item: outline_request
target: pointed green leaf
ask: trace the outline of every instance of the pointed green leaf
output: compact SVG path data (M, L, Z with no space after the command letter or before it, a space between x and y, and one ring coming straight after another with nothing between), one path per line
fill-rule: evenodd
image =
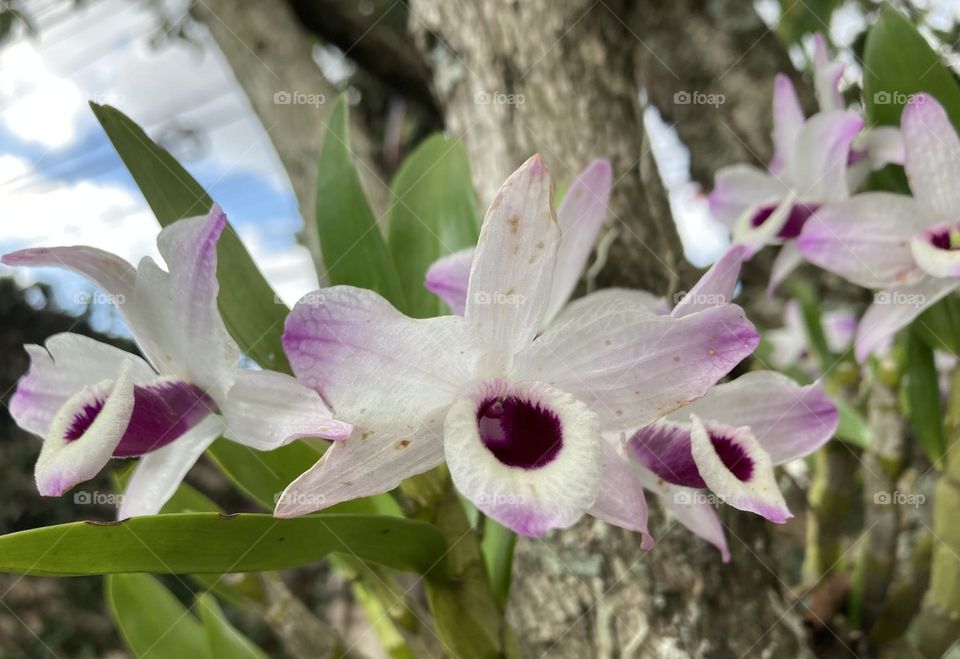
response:
M214 659L217 655L210 654L204 628L179 600L175 597L154 577L142 574L116 574L106 578L106 589L110 612L127 646L138 659L165 659L169 657L187 657L199 659Z
M269 659L268 655L238 631L227 619L213 595L207 593L197 598L196 608L199 612L207 637L210 655L219 659Z
M465 150L459 140L438 134L427 139L404 161L393 180L389 213L389 245L403 288L407 314L417 317L430 317L447 313L446 307L436 296L425 289L424 280L427 269L436 259L463 248L475 245L479 234L480 217Z
M830 397L837 407L839 419L836 436L850 444L864 449L869 445L870 437L869 427L862 414L837 394Z
M55 576L145 572L182 574L250 572L291 568L313 563L332 552L343 552L402 571L425 573L440 563L447 545L437 528L425 522L378 515L327 514L288 519L278 519L262 514L183 513L131 518L122 522L77 522L29 530L0 536L0 572Z
M348 124L348 106L345 96L339 96L331 114L323 146L319 157L316 199L316 219L323 257L329 279L332 284L350 285L377 291L396 306L402 307L403 299L396 268L359 180L351 151Z
M494 596L501 608L505 607L508 599L511 582L514 549L517 537L515 533L488 517L484 521L482 541L481 545Z
M263 277L233 228L228 225L219 241L218 252L219 307L227 328L242 350L264 368L290 372L289 365L279 343L287 310ZM91 103L91 108L161 225L165 227L180 219L206 214L214 203L204 189L168 152L153 142L138 125L118 110L110 106Z
M906 376L903 380L909 407L910 424L928 459L935 465L942 459L945 449L945 433L943 423L943 412L940 399L939 377L935 366L933 349L915 332L910 330L907 339Z
M960 126L960 86L940 57L904 15L889 6L882 11L879 19L869 30L864 53L864 93L870 125L880 124L899 125L902 109L912 95L926 91L943 104L955 125Z

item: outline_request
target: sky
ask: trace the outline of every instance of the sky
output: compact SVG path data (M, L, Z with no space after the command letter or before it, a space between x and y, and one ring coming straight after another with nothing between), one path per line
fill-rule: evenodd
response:
M289 304L318 285L308 253L294 241L302 223L290 185L265 132L212 39L197 25L190 37L199 43L173 38L154 48L150 41L160 34L156 17L142 3L119 0L92 0L75 10L70 1L50 0L29 5L38 33L35 38L21 34L0 46L0 253L31 246L85 244L112 251L135 264L146 255L159 259L154 241L160 227L88 107L88 100L114 105L126 113L171 151L224 209L267 278ZM109 308L99 309L93 287L79 276L56 269L10 269L0 266L0 275L13 274L23 286L37 280L54 284L54 304L69 311L81 312L87 300L94 299L93 320L100 330L116 330L117 318ZM173 2L167 5L175 10L183 3Z

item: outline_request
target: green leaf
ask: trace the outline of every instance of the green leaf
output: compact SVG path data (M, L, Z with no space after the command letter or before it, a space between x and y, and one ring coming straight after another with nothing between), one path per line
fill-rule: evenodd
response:
M341 95L334 106L319 159L316 198L316 219L323 257L330 282L370 289L379 293L396 306L403 308L403 295L394 263L359 180L351 152L348 124L348 107L345 95Z
M392 183L388 241L403 289L406 308L402 310L413 317L430 317L447 313L446 306L436 296L425 289L424 280L427 269L435 260L450 253L476 244L481 220L471 180L467 156L459 140L438 134L427 139L403 162Z
M165 659L171 657L187 657L201 659L218 657L208 651L207 639L203 627L178 599L173 596L155 577L139 574L116 574L106 578L106 589L110 612L127 646L135 656L141 659Z
M501 609L506 605L510 589L514 548L516 541L516 534L487 516L484 521L483 534L481 545L487 570L490 576L491 589Z
M960 126L960 86L942 60L905 16L890 6L882 11L879 20L869 29L864 56L864 92L869 124L899 125L902 109L911 96L920 92L927 92L943 104L955 125Z
M81 575L143 572L184 574L250 572L291 568L313 563L331 552L342 552L401 571L425 573L442 560L446 545L438 529L428 523L380 515L327 514L288 519L278 519L262 514L183 513L131 518L122 522L77 522L29 530L0 536L0 572L35 575Z
M837 394L831 397L837 407L839 419L838 426L835 434L839 438L851 444L861 448L866 448L870 441L870 434L868 425L861 413Z
M933 350L939 350L960 356L960 300L954 295L949 295L926 310L911 324L911 328L921 336Z
M267 654L239 632L227 619L223 613L215 597L208 593L198 597L196 607L199 611L201 620L206 631L210 656L220 659L269 659Z
M790 44L798 43L804 35L819 32L828 33L832 14L839 4L838 0L807 0L800 2L793 0L780 0L781 15L776 24L776 30L782 40Z
M812 287L806 282L795 278L791 283L791 293L801 307L801 312L808 341L812 351L817 358L818 364L823 371L827 371L832 367L834 360L830 352L822 324L820 304Z
M263 277L233 228L228 225L220 238L218 246L218 279L220 283L218 302L226 327L243 351L263 367L289 373L290 369L280 342L284 320L288 311ZM91 103L91 108L161 225L165 227L180 219L206 214L214 203L205 190L168 152L153 142L139 126L118 110L110 106Z
M933 349L915 332L910 330L907 337L907 353L905 378L903 380L909 407L910 424L928 459L936 466L944 455L946 441L943 423L943 412L940 399L939 377L935 366Z

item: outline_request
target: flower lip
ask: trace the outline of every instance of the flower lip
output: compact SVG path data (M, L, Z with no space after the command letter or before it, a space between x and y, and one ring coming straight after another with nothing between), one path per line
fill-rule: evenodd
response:
M122 438L113 451L113 457L135 457L154 451L169 444L191 429L211 413L217 412L216 404L200 389L191 383L171 379L159 381L145 386L134 386L134 405L130 419ZM76 441L84 435L102 411L106 402L106 395L99 395L86 402L74 414L63 436L63 440L68 443Z
M708 430L710 440L716 453L723 463L738 480L749 483L753 475L755 465L746 450L730 435L714 430Z
M486 397L477 408L477 423L481 441L499 461L508 466L529 469L537 469L545 466L554 460L562 448L563 436L560 420L556 413L542 405L514 395Z
M777 237L783 239L790 239L798 237L806 222L819 208L819 204L805 203L796 203L791 208L788 216L783 226L777 233ZM754 228L762 226L777 208L776 203L760 207L751 218L750 225Z

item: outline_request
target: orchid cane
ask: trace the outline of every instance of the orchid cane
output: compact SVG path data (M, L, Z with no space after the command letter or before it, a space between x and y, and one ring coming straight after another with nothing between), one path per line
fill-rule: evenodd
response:
M646 506L641 488L619 446L602 439L602 432L622 432L649 423L704 393L756 347L759 335L738 306L728 305L697 311L681 318L659 316L634 300L607 295L591 295L566 308L543 332L562 237L552 205L552 184L540 157L534 156L506 181L487 213L471 267L464 315L417 320L405 317L374 292L343 286L324 289L300 301L287 319L283 345L298 379L320 392L340 417L356 426L352 438L334 444L314 467L292 483L276 508L279 516L301 515L343 501L391 490L399 481L447 462L455 487L484 513L521 534L533 536L572 525L585 514L646 534Z
M905 148L905 167L913 197L884 192L868 192L822 210L811 218L798 240L798 248L807 260L865 288L881 289L861 321L855 344L855 356L860 362L887 344L896 332L909 324L926 309L960 287L960 251L955 250L960 234L960 187L960 139L941 105L929 95L917 94L903 110L901 129Z
M46 347L26 345L32 363L9 403L12 416L20 427L45 439L35 470L38 489L44 496L59 496L80 482L93 478L112 457L142 457L129 480L119 513L121 518L158 512L205 449L219 436L265 451L301 437L346 438L352 427L335 420L320 397L288 375L270 371L239 369L240 350L227 331L217 308L216 246L227 218L216 205L207 216L181 220L160 232L157 246L169 270L164 271L148 256L135 269L118 256L87 246L26 249L3 256L5 265L66 267L88 277L112 297L146 359L78 334L62 333L47 339Z

